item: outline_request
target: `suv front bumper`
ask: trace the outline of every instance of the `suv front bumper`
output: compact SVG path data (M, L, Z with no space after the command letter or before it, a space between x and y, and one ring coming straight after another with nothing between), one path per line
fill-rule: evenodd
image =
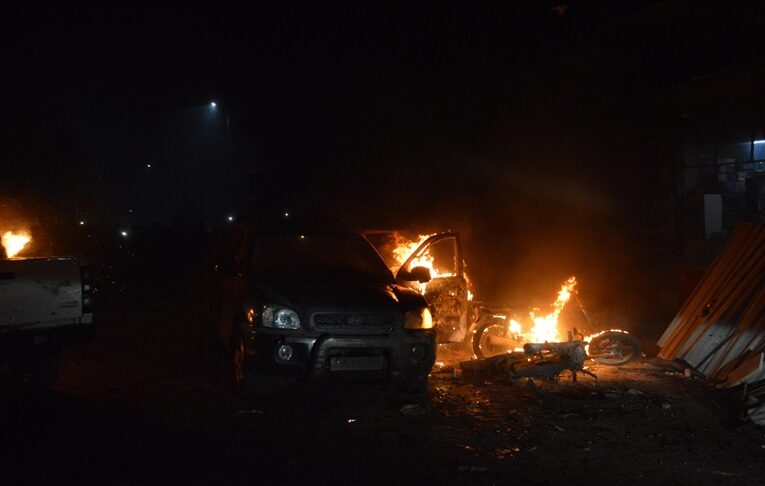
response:
M324 379L334 377L385 378L396 384L417 377L424 377L429 373L435 361L436 335L435 330L398 330L385 335L351 334L324 334L317 337L293 336L248 329L247 349L254 366L254 371L294 378ZM284 360L284 352L281 357L278 349L283 346L289 346L291 357Z

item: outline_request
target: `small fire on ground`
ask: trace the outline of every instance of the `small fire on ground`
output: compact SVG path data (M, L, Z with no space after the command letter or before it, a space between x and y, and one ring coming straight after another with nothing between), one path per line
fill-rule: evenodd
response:
M4 232L0 231L2 235L2 245L5 249L6 254L8 258L13 258L26 247L26 245L32 241L31 234L27 231L22 230L20 231L11 231L9 230Z

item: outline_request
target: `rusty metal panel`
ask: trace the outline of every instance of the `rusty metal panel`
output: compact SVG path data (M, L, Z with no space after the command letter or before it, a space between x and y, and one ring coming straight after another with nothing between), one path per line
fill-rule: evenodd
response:
M762 369L763 363L763 353L757 353L749 358L739 365L739 366L729 373L726 384L730 387L735 386L742 382L747 381L756 375Z

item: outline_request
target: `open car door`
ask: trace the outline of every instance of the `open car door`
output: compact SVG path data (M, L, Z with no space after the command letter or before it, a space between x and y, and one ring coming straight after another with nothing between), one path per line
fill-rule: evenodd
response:
M433 235L421 243L397 271L396 278L400 284L413 286L422 292L432 310L439 343L462 341L465 337L468 317L468 286L465 274L459 233L448 232ZM424 266L430 269L431 281L422 284L414 283L408 277L415 267Z

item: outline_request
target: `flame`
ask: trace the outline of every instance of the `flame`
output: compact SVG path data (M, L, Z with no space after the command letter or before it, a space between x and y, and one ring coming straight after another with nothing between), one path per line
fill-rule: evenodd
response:
M625 330L619 329L608 329L583 337L582 339L585 343L585 352L589 354L589 343L594 339L608 332L615 332L620 333L629 334L629 332Z
M395 243L396 245L392 252L395 261L395 265L400 268L416 249L427 239L434 234L420 235L418 241L409 240L397 233ZM428 268L433 279L437 278L454 276L454 273L441 271L435 266L433 256L428 248L425 252L415 258L413 258L409 265L409 269L419 266ZM420 292L424 293L427 284L420 284ZM472 295L471 293L468 300L472 300Z
M2 245L5 249L8 258L14 258L32 239L30 233L22 230L17 232L7 231L2 235Z
M560 314L567 303L570 299L576 285L576 279L573 275L562 284L557 296L556 300L553 304L553 312L543 316L538 316L533 310L530 314L533 323L533 327L527 332L522 332L522 325L513 319L508 323L510 334L522 337L524 342L558 342L562 341L560 332L558 329L558 322Z
M395 247L392 251L396 266L400 267L413 252L428 238L433 235L419 235L419 241L411 241L396 233L395 238ZM432 264L432 257L431 262Z
M509 327L510 333L514 336L520 336L522 333L522 327L520 323L514 319L511 319L510 322Z

